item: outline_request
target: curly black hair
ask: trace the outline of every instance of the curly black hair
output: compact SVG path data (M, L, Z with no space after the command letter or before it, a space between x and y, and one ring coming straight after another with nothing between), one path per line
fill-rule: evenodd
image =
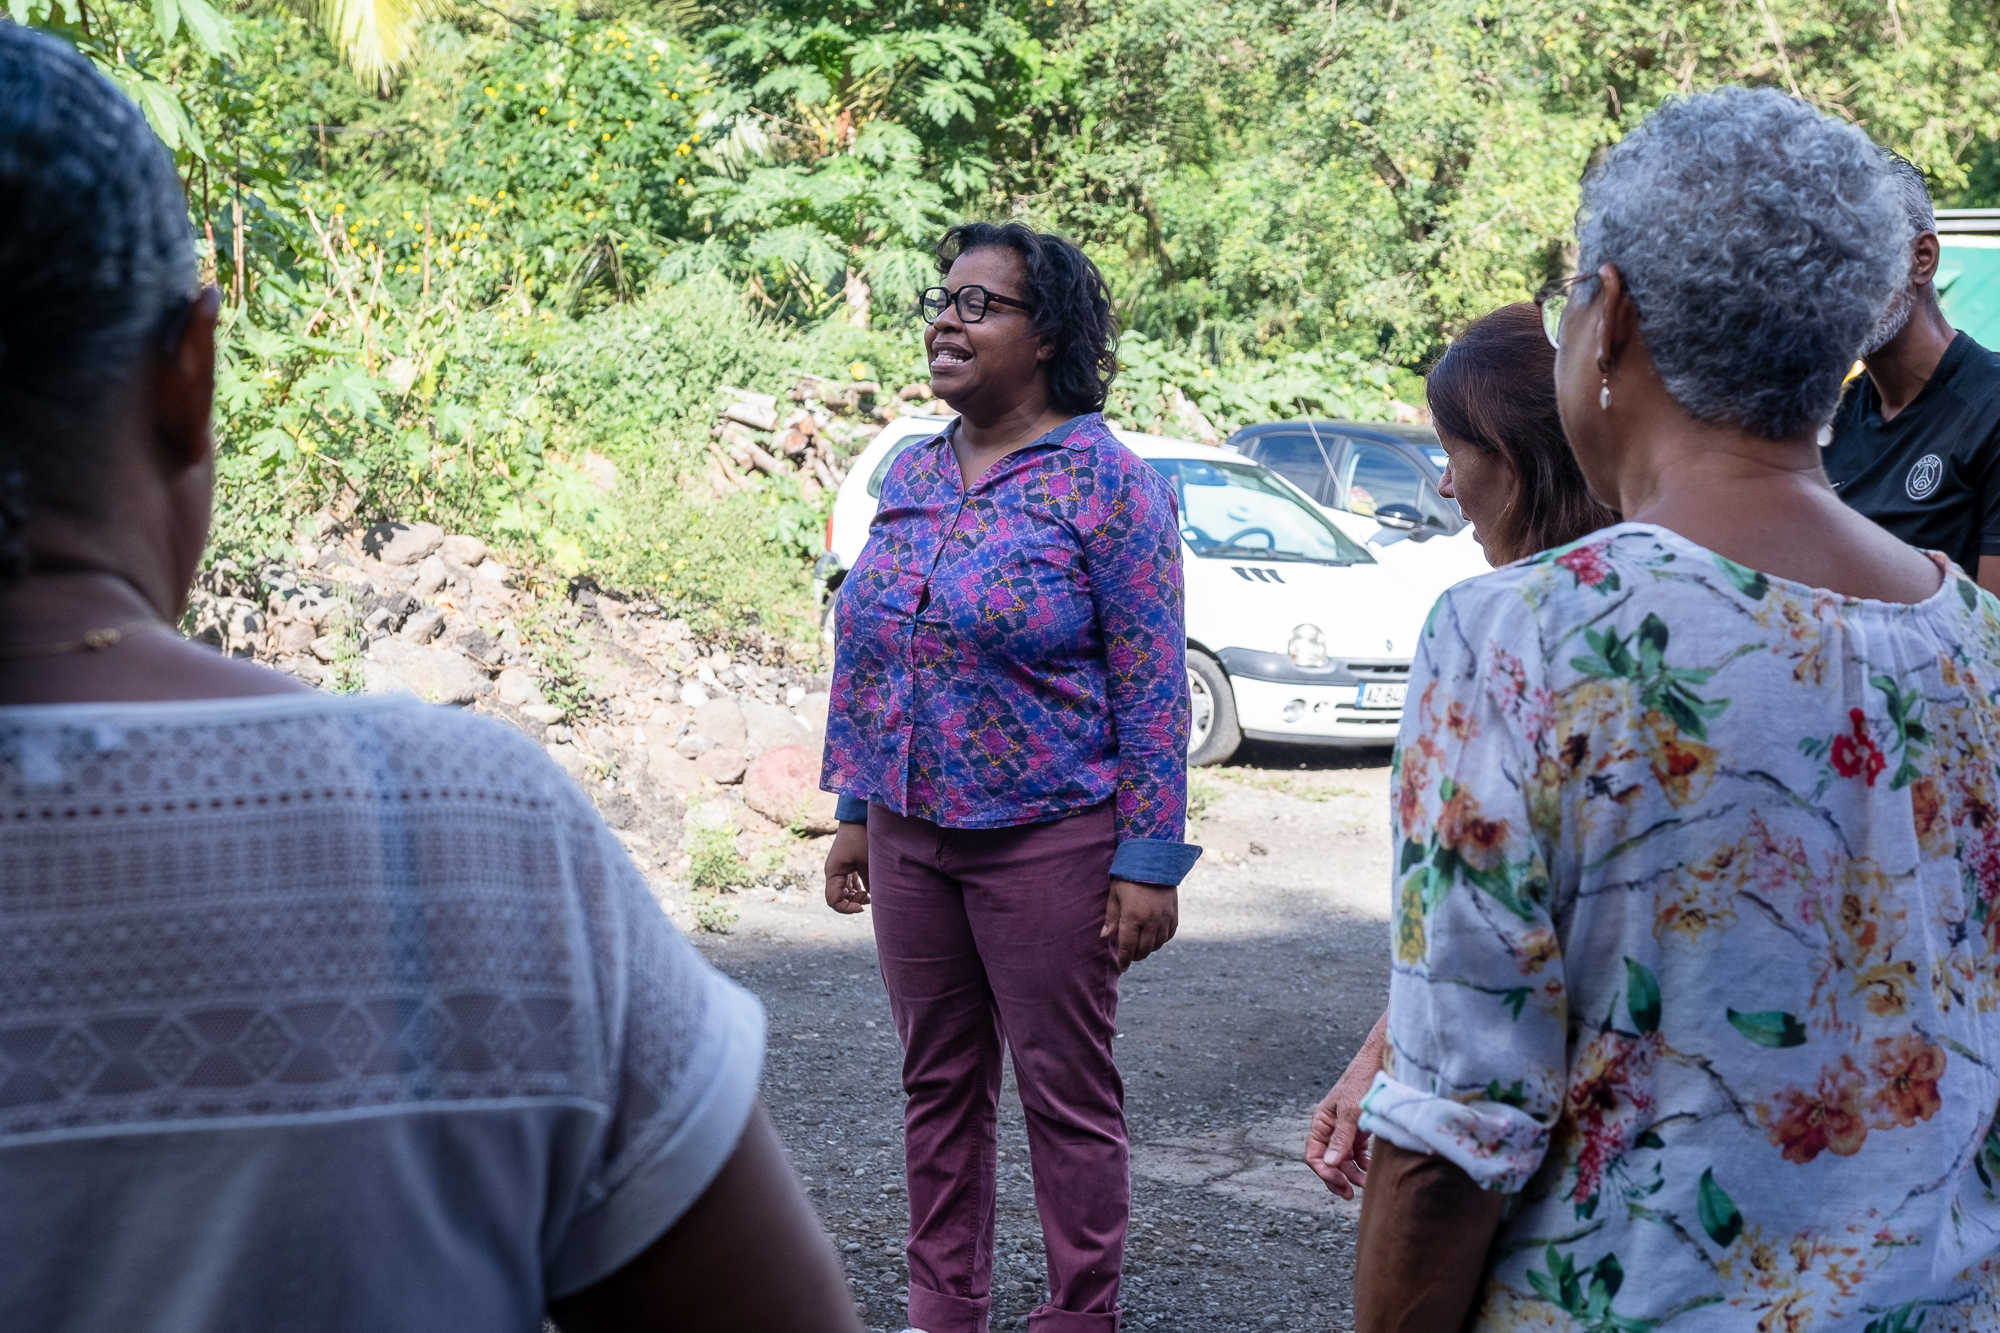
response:
M936 245L938 271L945 275L960 255L980 248L1009 249L1022 259L1035 333L1055 341L1049 364L1050 403L1063 412L1084 413L1101 410L1117 372L1116 346L1120 330L1108 285L1096 265L1078 246L1060 235L1038 232L1019 222L973 222L952 226Z

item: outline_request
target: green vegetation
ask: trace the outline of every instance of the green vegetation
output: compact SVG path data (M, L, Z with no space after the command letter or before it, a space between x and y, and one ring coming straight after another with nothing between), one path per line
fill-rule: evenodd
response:
M208 270L228 295L217 550L250 570L324 510L343 520L420 516L482 533L525 566L639 588L707 631L760 624L796 637L808 624L807 567L830 496L762 475L713 488L709 439L723 385L781 395L804 374L898 385L923 374L912 292L931 278L927 248L942 226L961 217L1017 216L1076 236L1108 271L1129 331L1115 417L1179 435L1308 411L1381 418L1420 398L1419 372L1465 321L1562 273L1580 173L1664 95L1723 82L1773 83L1852 119L1923 166L1944 204L2000 200L2000 29L1990 5L1967 0L1556 3L1552 0L760 0L597 0L549 6L440 0L7 0L10 14L71 39L131 91L178 157Z
M724 934L736 923L740 915L734 907L723 901L714 893L696 892L692 895L694 920L700 930L713 933Z
M690 856L689 881L696 891L715 893L749 887L756 881L751 868L737 850L735 829L727 825L697 828L690 837Z
M1242 767L1223 767L1212 770L1217 778L1241 785L1286 795L1309 802L1322 803L1338 797L1357 797L1366 795L1361 789L1347 785L1324 786L1314 781L1315 775L1302 772Z

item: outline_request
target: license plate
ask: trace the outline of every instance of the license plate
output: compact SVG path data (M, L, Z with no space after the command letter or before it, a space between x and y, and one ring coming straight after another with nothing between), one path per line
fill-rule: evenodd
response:
M1405 702L1407 685L1403 683L1388 684L1381 683L1362 685L1359 703L1361 708L1402 708Z

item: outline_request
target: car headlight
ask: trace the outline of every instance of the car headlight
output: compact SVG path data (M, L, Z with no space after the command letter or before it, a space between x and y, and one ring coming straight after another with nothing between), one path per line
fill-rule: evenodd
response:
M1323 668L1328 660L1328 652L1323 632L1318 626L1309 623L1298 625L1293 630L1286 650L1288 658L1296 665L1303 668Z

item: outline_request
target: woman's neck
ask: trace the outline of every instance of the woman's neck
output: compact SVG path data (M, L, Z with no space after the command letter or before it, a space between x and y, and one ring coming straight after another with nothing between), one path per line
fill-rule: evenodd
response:
M1932 562L1842 503L1825 476L1817 444L1810 435L1773 441L1736 429L1685 420L1628 443L1628 466L1621 471L1617 506L1626 520L1657 525L1739 564L1790 581L1859 598L1908 603L1923 601L1937 590L1940 578Z
M1050 406L1045 397L1038 400L1012 405L1001 411L975 419L970 413L962 413L951 438L961 473L962 484L968 488L998 461L1060 426L1075 415Z
M164 618L132 582L117 574L93 569L42 569L34 569L13 587L0 592L0 653L9 648L75 638L91 631L150 620L164 622Z

